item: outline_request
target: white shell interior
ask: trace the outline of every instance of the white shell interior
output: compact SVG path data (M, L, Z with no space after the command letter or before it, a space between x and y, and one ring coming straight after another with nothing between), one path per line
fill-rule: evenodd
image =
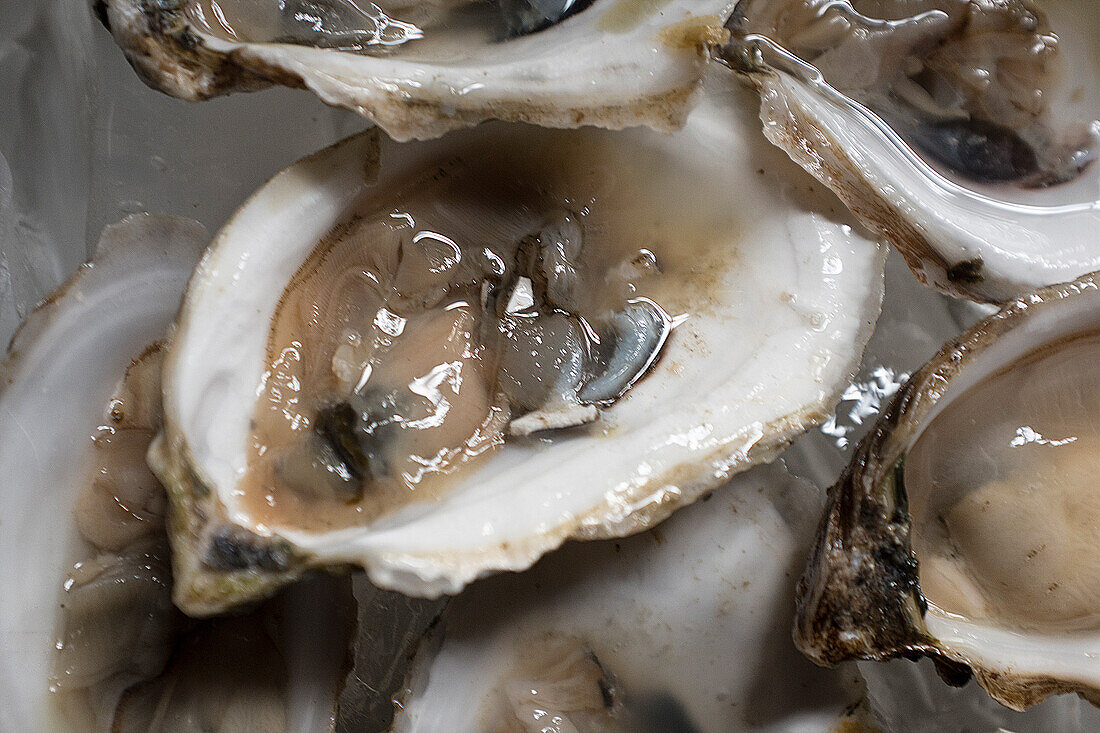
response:
M790 638L793 589L813 535L820 493L774 464L741 474L706 500L686 509L652 532L619 541L571 545L544 559L526 574L500 576L477 583L450 604L433 634L413 659L409 684L393 729L399 733L430 732L477 733L496 725L508 729L504 716L516 713L504 702L502 687L523 673L515 667L528 656L537 659L548 639L571 638L586 644L621 689L626 708L659 694L678 702L693 731L835 731L838 717L861 695L853 666L822 670L798 655ZM648 721L654 731L671 729L655 720ZM548 700L544 710L558 712Z
M751 100L728 79L716 79L683 132L671 137L644 131L599 134L628 154L667 155L711 183L714 196L725 196L744 224L729 231L730 266L715 289L713 308L689 318L655 369L606 414L614 429L594 436L556 438L550 447L511 442L466 474L437 502L410 505L367 526L314 535L289 527L257 527L280 534L323 562L351 561L365 566L377 584L419 596L454 592L479 575L497 569L522 569L570 536L616 536L639 531L738 470L768 458L809 425L824 419L857 364L880 305L883 250L853 228L841 206L757 137L746 112ZM268 323L284 284L363 188L364 138L356 138L286 171L260 190L217 237L188 293L178 337L166 365L166 414L190 445L194 470L215 490L236 523L254 525L235 492L246 467L249 424L264 363ZM555 134L517 126L487 125L431 143L382 147L382 177L397 174L436 152L484 134L518 145L527 134Z

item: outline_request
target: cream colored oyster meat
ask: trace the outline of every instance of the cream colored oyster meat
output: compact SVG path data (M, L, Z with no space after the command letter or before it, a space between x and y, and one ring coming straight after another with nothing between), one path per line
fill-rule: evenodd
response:
M1002 310L950 344L915 376L858 449L852 464L830 492L827 519L801 585L796 640L817 662L832 663L852 657L877 659L923 652L936 659L948 678L970 673L1001 703L1020 710L1058 692L1079 692L1096 701L1100 678L1093 659L1100 644L1100 620L1095 607L1100 588L1096 472L1100 398L1096 370L1100 331L1096 307L1100 299L1093 275L1068 284L1045 289Z
M609 0L447 0L424 3L343 0L97 0L98 13L141 78L155 88L184 99L198 100L236 91L251 91L273 84L307 88L329 104L350 109L374 121L396 139L427 138L489 119L525 121L558 128L589 124L612 128L645 125L668 131L679 127L696 98L710 44L724 38L722 24L732 10L734 0L674 0L656 5Z
M325 238L287 287L274 314L268 345L268 363L256 412L251 465L242 485L257 517L266 524L290 520L323 529L362 524L411 500L426 500L445 488L451 475L510 437L592 423L657 361L674 322L649 296L661 297L663 269L679 269L636 243L642 234L627 221L640 213L622 198L598 202L592 184L568 191L551 171L525 171L485 149L480 151L377 194L386 208L366 208ZM556 145L544 153L558 159L569 153ZM667 231L692 226L688 221L672 221ZM623 206L624 215L600 215Z
M942 290L979 300L1001 302L1040 286L1067 281L1100 267L1100 240L1096 238L1098 168L1094 163L1100 141L1100 97L1096 93L1100 62L1094 13L1089 3L1078 0L923 0L904 2L889 0L788 0L784 2L742 0L729 24L736 38L722 53L727 62L750 78L762 94L761 114L768 137L837 193L862 221L898 247L921 279Z
M854 367L878 308L882 252L846 224L843 208L823 191L782 183L790 164L737 123L748 97L729 80L715 79L710 99L675 137L648 132L560 131L500 123L425 143L399 146L367 132L294 165L262 188L219 234L189 288L165 366L165 429L150 456L173 501L177 604L200 615L265 594L313 566L361 564L379 586L425 597L453 592L494 569L522 569L569 537L620 536L651 526L731 473L770 457L806 426L821 418ZM760 185L740 187L747 175Z

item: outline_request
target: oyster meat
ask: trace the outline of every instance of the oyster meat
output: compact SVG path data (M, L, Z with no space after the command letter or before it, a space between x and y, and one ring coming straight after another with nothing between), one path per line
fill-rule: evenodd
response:
M195 100L277 84L310 89L327 103L353 110L371 119L397 139L432 137L489 119L523 121L558 127L593 125L615 128L644 124L667 131L679 127L697 96L710 44L724 38L722 24L732 10L733 0L678 0L657 4L607 0L499 0L373 3L354 0L97 0L97 12L143 80L168 94Z
M946 679L963 682L970 674L997 700L1018 711L1060 692L1078 692L1095 702L1100 699L1100 676L1094 659L1100 648L1097 559L1097 429L1100 290L1093 274L1067 284L1042 289L1005 307L947 346L916 373L855 452L851 464L831 491L816 547L799 588L796 642L813 660L828 664L851 658L876 659L923 654L934 658Z
M766 136L837 193L862 221L897 247L921 279L946 292L985 301L1003 302L1037 287L1067 281L1100 268L1098 167L1093 163L1100 148L1100 54L1095 15L1089 3L1078 0L916 0L908 2L889 0L742 0L730 22L735 37L722 56L758 87Z
M550 130L497 123L428 143L395 145L366 133L304 160L264 186L219 234L189 287L165 367L165 427L150 456L172 499L177 604L191 614L206 614L268 593L310 567L349 563L365 567L377 585L424 597L453 592L493 569L522 569L566 539L620 536L649 527L735 472L770 458L805 427L823 418L856 365L881 299L882 251L847 224L842 207L811 183L779 183L793 168L736 121L747 97L728 80L716 79L707 101L678 135Z

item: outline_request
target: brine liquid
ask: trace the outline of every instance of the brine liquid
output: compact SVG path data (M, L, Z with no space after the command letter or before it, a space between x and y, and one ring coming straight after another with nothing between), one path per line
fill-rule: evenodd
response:
M1041 348L986 379L952 402L928 425L906 458L904 477L913 516L913 545L920 563L920 584L927 601L945 612L973 619L993 620L1011 627L1051 630L1096 629L1100 624L1100 334L1094 333Z

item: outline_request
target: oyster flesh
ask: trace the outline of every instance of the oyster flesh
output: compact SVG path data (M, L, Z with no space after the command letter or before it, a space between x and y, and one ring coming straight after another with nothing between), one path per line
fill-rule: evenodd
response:
M1100 405L1100 290L1093 274L1070 283L1046 288L1013 302L948 345L913 377L856 450L852 462L831 490L815 549L799 587L796 644L814 660L827 665L854 658L879 660L899 656L930 655L948 681L964 682L970 674L998 701L1019 711L1055 693L1076 692L1100 702L1100 635L1098 553L1100 527L1095 476L1100 444L1096 415Z
M165 365L165 428L150 457L172 498L177 604L190 614L206 614L270 593L311 566L363 565L378 586L420 596L452 593L490 570L523 569L566 539L620 536L645 529L739 470L772 457L805 427L824 418L858 361L881 302L882 250L847 223L843 207L809 181L789 185L780 178L798 170L737 122L748 98L731 80L716 79L706 102L675 137L645 131L557 130L496 123L431 142L397 145L366 132L302 161L263 186L218 235L189 287Z
M1100 36L1091 4L1082 0L909 0L741 0L730 22L735 34L722 56L759 89L765 135L838 195L862 222L898 248L921 280L944 291L982 301L1003 302L1041 286L1064 282L1100 268L1100 168L1094 163L1100 148Z

